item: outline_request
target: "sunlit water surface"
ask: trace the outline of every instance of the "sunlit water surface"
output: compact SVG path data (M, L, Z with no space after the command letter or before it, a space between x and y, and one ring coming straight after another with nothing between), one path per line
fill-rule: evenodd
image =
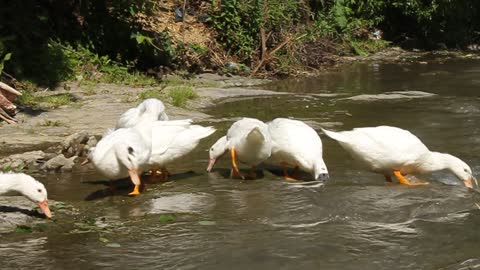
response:
M362 63L314 78L289 80L269 85L269 89L293 93L291 95L223 102L209 112L221 120L210 123L220 130L204 141L190 157L170 168L174 175L171 181L161 184L150 184L141 196L130 198L126 196L130 187L128 181L115 181L118 190L112 193L102 179L91 170L70 174L35 175L47 185L51 198L74 206L81 214L75 217L58 215L45 232L7 234L0 238L0 268L60 269L337 269L480 269L480 211L475 203L480 203L479 195L461 186L453 176L445 172L420 177L431 182L429 186L409 187L386 183L382 176L366 172L357 167L339 145L323 136L325 161L330 172L330 181L324 184L319 182L284 182L277 167L269 167L258 180L243 181L228 179L228 159L218 163L213 173L205 174L208 147L225 132L232 121L242 116L256 117L266 121L276 117L292 117L306 121L317 130L321 126L342 130L363 126L392 125L410 130L424 141L431 150L452 153L469 163L476 174L480 171L480 111L478 90L480 85L480 63L466 60L435 60L426 64L398 64ZM423 91L438 94L429 98L367 101L351 101L344 98L360 94L377 94L392 91ZM93 229L82 229L82 224L94 222Z

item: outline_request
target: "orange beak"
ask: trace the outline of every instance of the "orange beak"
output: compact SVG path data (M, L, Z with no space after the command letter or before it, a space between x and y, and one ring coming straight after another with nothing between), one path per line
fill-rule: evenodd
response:
M471 179L467 179L463 181L465 186L469 188L473 188L472 181Z
M43 212L48 218L52 218L52 215L50 210L48 206L48 200L46 199L43 201L36 204L38 204L40 208Z
M208 166L206 170L207 172L211 172L212 169L216 162L216 159L213 159L213 158L209 160L209 162Z

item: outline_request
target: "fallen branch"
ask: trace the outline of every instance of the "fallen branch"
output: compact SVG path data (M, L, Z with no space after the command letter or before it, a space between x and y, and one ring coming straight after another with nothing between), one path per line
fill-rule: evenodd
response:
M265 65L267 62L273 58L276 52L277 52L294 39L290 37L289 37L279 44L269 52L267 51L267 47L266 45L267 41L271 36L271 32L269 32L266 36L265 31L262 27L260 30L261 42L261 58L257 65L252 71L251 76L255 75L261 67ZM295 39L296 40L299 38Z
M22 93L18 91L6 84L2 82L0 82L0 88L4 90L9 92L18 96L21 96L22 94Z
M17 107L13 104L17 97L22 95L21 93L8 85L2 82L0 82L0 118L9 124L13 124L17 122L13 117L15 115Z
M0 119L2 119L9 124L13 124L17 123L17 120L12 117L6 112L1 108L0 109Z

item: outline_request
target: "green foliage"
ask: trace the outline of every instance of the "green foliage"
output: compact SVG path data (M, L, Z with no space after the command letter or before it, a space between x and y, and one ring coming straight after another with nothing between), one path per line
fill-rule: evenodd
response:
M10 60L12 53L6 53L4 57L2 57L4 58L0 60L0 75L3 71L4 67L4 63L8 61L9 60Z
M218 1L212 0L212 4L211 17L210 21L214 29L217 30L219 41L231 54L237 57L242 61L248 62L252 56L252 52L259 46L259 36L260 28L264 28L267 33L270 32L281 33L285 28L290 28L297 24L301 16L300 11L303 7L303 3L293 0L244 0Z
M107 82L126 83L132 85L143 85L145 80L144 76L137 72L131 75L129 71L161 65L172 65L171 48L164 47L163 37L148 39L148 42L138 42L144 37L151 37L155 34L142 30L142 24L135 19L138 13L150 15L156 6L155 1L147 0L135 0L113 1L101 0L67 1L54 0L50 1L6 0L0 10L0 57L8 56L0 63L0 72L3 63L11 56L10 60L5 65L5 70L16 78L22 80L28 80L37 85L47 86L52 88L62 81L75 78L78 72L72 65L88 62L98 62L93 64L98 66L95 71L100 72L102 76L94 79ZM72 49L82 55L74 56L66 52L65 47ZM72 46L59 46L51 41L54 40L61 44L72 44ZM162 50L155 49L148 44L153 44ZM130 38L134 32L139 38ZM88 61L87 57L92 57L92 61ZM81 59L80 63L74 62Z
M334 4L332 9L335 21L337 27L342 31L346 28L348 23L347 18L346 8L344 0L336 0Z
M171 99L173 105L177 107L181 107L183 108L187 105L188 100L197 98L198 94L193 90L193 88L185 86L183 87L178 86L180 87L171 88L168 92L168 95Z
M144 100L150 98L155 98L160 99L164 96L163 95L160 89L147 89L149 90L145 90L141 92L140 92L138 96L140 100Z
M124 65L112 60L107 56L101 56L80 45L75 48L69 45L65 46L57 42L51 41L50 43L52 47L57 47L64 53L65 63L69 71L67 76L63 79L71 79L75 78L79 80L87 80L95 82L117 83L122 84L138 86L152 85L156 83L156 80L137 71L130 72L128 68L133 68L133 64Z
M213 0L212 3L212 8L213 6L211 21L213 28L218 31L219 40L223 46L232 52L232 54L243 60L247 60L250 58L256 39L256 34L259 28L259 19L255 11L261 9L259 5L259 1L242 1L238 0L224 1L220 1L219 5Z
M0 14L0 74L4 71L23 81L27 80L35 84L52 88L64 80L87 80L97 82L108 82L132 85L153 85L155 81L138 71L163 66L174 68L190 66L182 55L196 55L204 63L208 62L209 49L199 44L174 41L169 28L158 33L147 29L154 29L145 16L152 15L158 8L158 1L148 0L125 0L119 1L97 0L71 1L52 0L48 1L4 0ZM452 48L463 48L468 44L480 42L480 1L464 0L315 0L306 1L286 0L210 0L209 25L228 56L233 56L235 62L251 67L252 61L258 59L260 50L260 28L270 35L266 45L270 50L288 37L307 36L301 41L312 42L324 39L332 40L336 44L348 46L359 55L381 49L386 43L373 41L370 35L376 29L383 29L385 39L402 44L407 40L414 40L417 47L435 48L441 42ZM201 13L202 1L191 1L188 5L190 17Z

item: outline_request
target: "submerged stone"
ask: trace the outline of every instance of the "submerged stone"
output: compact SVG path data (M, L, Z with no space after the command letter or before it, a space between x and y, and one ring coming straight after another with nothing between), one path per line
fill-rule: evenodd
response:
M437 94L420 91L391 91L393 92L389 92L378 94L365 94L339 99L342 100L365 101L388 100L404 99L425 98L434 96Z

